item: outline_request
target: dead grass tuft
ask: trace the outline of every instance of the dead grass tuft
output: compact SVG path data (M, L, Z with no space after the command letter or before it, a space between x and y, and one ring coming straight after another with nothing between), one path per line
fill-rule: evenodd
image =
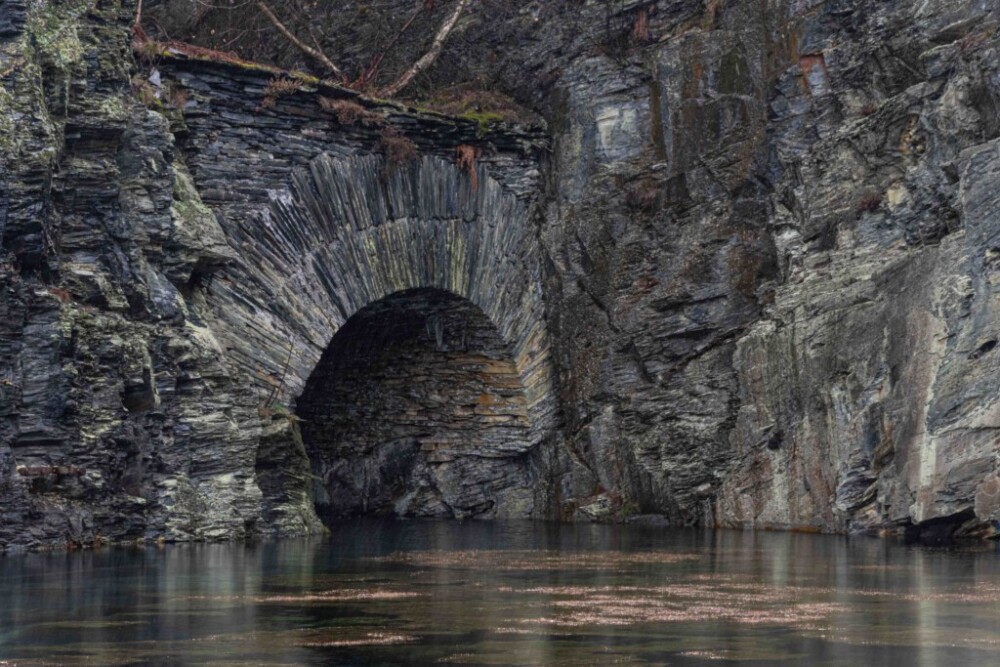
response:
M132 90L142 103L147 107L152 107L156 106L157 102L156 92L153 86L149 82L138 76L132 78Z
M381 131L378 146L378 150L385 158L387 164L391 166L399 166L417 159L419 154L416 144L396 128L392 127L386 127Z
M323 110L334 115L338 123L345 125L353 125L359 122L366 127L381 125L384 121L380 115L370 111L360 104L350 100L329 98L320 96L319 101L320 105Z
M285 77L275 77L269 80L265 88L265 94L260 104L260 108L265 109L273 109L278 99L284 96L291 95L300 90L302 83L298 80Z
M476 164L478 156L478 149L472 145L463 144L456 147L456 161L459 168L467 171L470 177L472 192L478 191L478 178L476 168Z
M297 92L301 89L302 84L300 80L284 77L274 77L268 81L265 91L265 95L276 98L293 94Z
M878 210L882 203L882 198L880 194L874 191L869 191L862 195L857 204L857 212L859 216L868 213L872 213Z
M651 179L645 179L630 186L626 191L626 203L631 209L649 213L661 208L661 188L655 180Z
M177 85L172 85L167 92L167 101L169 105L179 110L183 110L186 106L189 99L187 91L183 88Z

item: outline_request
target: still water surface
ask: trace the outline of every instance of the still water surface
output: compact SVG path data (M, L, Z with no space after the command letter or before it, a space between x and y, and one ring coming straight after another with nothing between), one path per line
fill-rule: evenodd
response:
M619 526L364 521L336 527L329 540L110 550L89 553L22 555L0 558L0 665L158 665L162 664L291 665L893 665L1000 665L1000 554L993 546L959 550L923 550L878 540L774 533L694 532Z

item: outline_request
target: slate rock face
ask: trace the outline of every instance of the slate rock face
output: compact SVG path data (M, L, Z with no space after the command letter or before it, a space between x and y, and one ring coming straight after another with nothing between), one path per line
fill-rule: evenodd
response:
M323 106L323 96L353 99L351 93L306 82L302 90L264 106L271 70L172 57L132 81L128 53L131 6L97 5L51 10L49 23L27 21L27 34L5 46L3 120L11 126L4 145L3 310L0 465L0 543L9 548L145 539L230 539L256 534L297 534L321 531L312 486L326 444L300 432L295 402L335 333L359 310L395 293L420 288L440 289L466 305L457 336L472 360L445 364L440 371L478 374L489 403L476 418L500 433L493 444L474 427L465 431L498 466L478 463L463 453L476 443L454 442L461 456L446 462L444 449L428 458L452 515L543 516L549 512L549 488L540 450L553 451L556 403L544 316L534 208L544 136L529 129L482 133L475 121L457 121L365 101L364 123L343 123ZM393 164L383 157L388 140L415 142L414 158ZM465 336L473 312L493 338ZM457 147L481 156L473 165L458 165ZM158 94L150 111L133 92ZM495 422L513 419L509 434ZM187 100L168 99L172 86Z
M25 0L4 0L0 5L0 38L9 38L20 34L23 29L27 10L27 4Z
M530 94L511 81L509 91L526 101L541 94L553 134L552 192L542 239L549 260L549 311L570 451L579 454L573 490L580 497L586 477L634 510L667 514L672 522L834 531L907 531L918 538L923 524L943 533L994 534L999 435L995 421L995 321L987 260L990 229L997 218L979 184L996 189L993 143L998 136L998 8L989 2L898 2L627 2L605 13L541 8L523 64L545 83ZM648 40L633 31L641 12L648 21Z
M782 273L763 318L739 341L734 364L740 375L740 406L733 440L741 462L722 487L718 515L726 524L810 527L823 530L877 530L942 521L953 531L990 533L997 517L988 488L997 471L998 438L994 386L998 361L991 353L996 327L996 303L986 262L998 214L985 203L995 196L998 72L990 54L997 53L997 8L989 3L929 3L883 3L854 12L851 25L842 24L831 11L802 17L807 43L817 50L798 67L780 77L772 130L777 150L772 171L776 215L772 220Z
M490 127L363 99L305 77L281 96L268 92L275 70L168 54L137 67L130 53L131 3L26 4L8 0L0 7L0 541L5 548L134 539L220 539L319 532L321 512L381 511L406 515L604 519L663 516L665 523L899 533L919 541L993 533L1000 518L1000 323L995 275L1000 251L1000 10L989 0L658 2L532 5L495 30L497 40L518 37L514 49L484 39L445 54L433 78L491 66L485 52L507 49L497 84L546 115L549 128ZM355 122L341 122L329 100L360 105ZM406 158L386 159L403 136ZM472 167L458 161L458 149L477 155Z

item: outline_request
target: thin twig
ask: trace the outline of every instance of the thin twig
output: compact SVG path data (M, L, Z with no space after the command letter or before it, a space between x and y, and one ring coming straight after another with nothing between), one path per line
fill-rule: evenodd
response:
M142 18L143 0L139 0L137 6L133 24L132 26L133 46L134 48L136 44L141 45L148 41L148 37L142 27Z
M445 20L438 31L428 51L408 69L404 71L396 81L379 91L381 97L392 97L409 84L417 76L433 64L442 51L445 42L457 23L465 9L471 4L472 0L458 0L452 12Z
M358 80L362 87L373 81L386 55L392 50L415 21L423 12L425 9L432 8L432 4L423 3L403 26L395 36L389 43L377 56L373 58L369 66Z
M299 40L278 18L265 2L257 1L257 6L260 10L270 21L279 32L295 46L304 53L317 60L323 64L329 71L346 83L347 78L341 69L334 64L322 51L311 47Z
M294 346L294 341L290 341L288 351L279 381L276 385L272 385L272 390L264 406L269 409L273 404L274 400L277 398L276 393L283 387L290 363Z

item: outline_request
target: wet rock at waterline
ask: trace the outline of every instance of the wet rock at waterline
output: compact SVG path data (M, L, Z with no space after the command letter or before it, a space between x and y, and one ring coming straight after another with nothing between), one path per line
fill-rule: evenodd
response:
M917 541L992 534L1000 515L996 262L1000 181L999 11L990 2L709 3L679 0L615 7L549 7L514 18L498 35L521 37L498 84L547 116L547 128L481 123L368 100L305 76L279 96L268 92L274 69L169 53L137 66L130 51L131 2L72 6L0 2L0 546L25 547L142 539L198 540L322 531L321 518L365 511L410 516L608 520L661 516L663 523L905 533ZM446 53L430 79L489 65L486 38L463 54ZM331 111L330 99L357 105L353 122ZM648 35L631 30L641 9Z

